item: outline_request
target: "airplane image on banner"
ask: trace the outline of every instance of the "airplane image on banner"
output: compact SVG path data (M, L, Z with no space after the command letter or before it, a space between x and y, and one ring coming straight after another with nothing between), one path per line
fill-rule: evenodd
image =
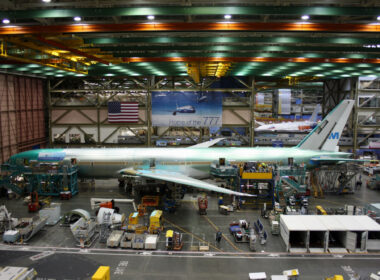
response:
M188 105L179 107L177 106L176 110L173 113L173 115L176 115L178 113L195 113L196 111L195 107L190 105Z
M257 124L260 126L254 129L258 132L263 131L270 131L275 132L279 131L296 132L300 131L301 132L309 131L316 127L317 125L317 119L318 113L320 110L320 105L318 104L315 108L311 116L308 120L304 121L285 122L281 123L264 124L264 123L256 121Z
M210 176L210 166L212 162L223 158L233 164L250 161L271 162L286 165L291 157L296 164L304 163L309 169L322 164L334 164L355 160L349 158L351 153L338 152L338 142L354 104L354 100L342 100L296 147L288 148L260 147L210 147L222 139L216 139L185 148L96 148L46 149L32 150L13 155L9 160L9 164L16 164L25 160L44 162L76 159L78 166L78 177L89 178L141 177L190 186L199 189L240 196L251 196L247 194L219 187L201 180Z

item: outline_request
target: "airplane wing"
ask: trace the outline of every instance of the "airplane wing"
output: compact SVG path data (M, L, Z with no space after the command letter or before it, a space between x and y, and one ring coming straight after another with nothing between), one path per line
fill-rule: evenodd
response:
M190 148L207 148L215 144L224 139L226 138L218 138L213 140L212 140L201 143L187 147Z
M206 182L196 179L187 176L177 172L170 172L162 170L139 170L127 169L123 169L119 171L122 175L123 174L135 176L139 176L153 179L171 182L189 186L210 191L214 191L220 193L239 196L248 196L253 197L254 195L232 191L228 189L222 188Z
M310 160L314 162L320 163L327 162L325 163L332 162L366 162L370 160L364 160L356 159L346 158L328 157L315 157L310 159Z

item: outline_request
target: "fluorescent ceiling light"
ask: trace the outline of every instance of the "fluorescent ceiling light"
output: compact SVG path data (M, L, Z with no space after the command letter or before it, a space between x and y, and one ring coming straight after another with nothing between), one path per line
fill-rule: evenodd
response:
M154 20L155 18L155 16L153 15L148 15L147 18L149 20Z
M378 15L377 20L380 21L380 16L379 17Z
M2 21L3 24L9 24L10 22L10 20L6 18L5 17Z
M227 19L231 19L233 17L231 15L227 14L223 16L225 17L223 18Z
M77 16L75 18L74 16L74 21L78 22L81 21L81 17Z
M50 0L42 0L42 2L49 3L52 1Z
M309 15L302 15L301 18L303 20L309 20L310 16L309 18Z

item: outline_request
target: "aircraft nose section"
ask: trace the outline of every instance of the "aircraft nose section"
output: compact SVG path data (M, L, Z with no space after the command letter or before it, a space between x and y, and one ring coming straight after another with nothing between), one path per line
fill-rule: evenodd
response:
M15 154L10 157L8 161L12 164L16 164L19 160L28 160L35 159L38 157L38 153L37 150L30 150L32 151L27 151Z

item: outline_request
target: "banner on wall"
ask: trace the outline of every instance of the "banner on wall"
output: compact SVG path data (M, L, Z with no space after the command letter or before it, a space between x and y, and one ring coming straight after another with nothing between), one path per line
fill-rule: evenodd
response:
M222 94L219 92L210 92L188 91L184 92L180 91L172 91L158 92L152 91L152 126L179 127L209 127L222 126Z

